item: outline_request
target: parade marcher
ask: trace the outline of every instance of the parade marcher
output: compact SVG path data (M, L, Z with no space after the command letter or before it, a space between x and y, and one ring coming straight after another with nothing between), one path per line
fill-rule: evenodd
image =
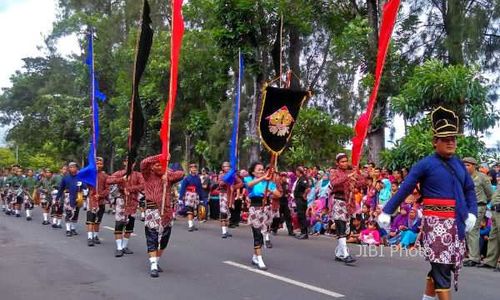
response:
M270 206L266 204L267 192L271 193L275 197L280 197L281 195L277 189L275 182L271 181L273 177L272 171L270 168L266 173L263 164L259 162L254 162L249 169L250 176L244 177L244 183L249 192L250 204L248 222L252 229L254 244L254 253L252 259L252 264L257 265L259 269L263 270L267 269L262 257L262 247L264 243L264 238L263 234L267 233L267 223L270 216Z
M5 212L7 211L7 183L8 170L2 170L0 178L0 196L2 208L2 211Z
M65 214L66 237L70 237L78 234L76 231L76 224L78 221L79 212L80 208L83 204L83 190L87 186L77 178L78 167L75 162L70 162L68 165L68 174L62 179L58 189L57 200L59 202L59 206L63 207Z
M32 210L34 206L33 199L33 197L37 183L37 181L34 177L33 171L32 169L28 169L26 173L26 177L24 178L22 186L23 186L24 193L23 197L26 216L26 221L31 221L32 219Z
M192 163L189 166L189 175L184 178L181 183L179 198L183 200L186 210L187 208L188 224L188 231L193 232L191 231L198 230L194 223L194 216L197 212L200 200L205 203L206 201L206 196L202 189L201 179L198 175L198 169L196 164Z
M349 163L347 155L344 153L339 153L336 157L337 168L330 171L330 187L331 191L329 203L331 207L332 220L334 221L336 234L338 242L335 252L335 260L343 262L347 264L351 264L357 261L350 254L347 245L348 228L350 221L350 217L354 212L355 208L354 197L354 188L362 189L365 183L365 181L359 173L355 170L349 170Z
M229 228L234 228L238 227L241 220L241 214L245 196L245 191L244 186L235 191L235 199L234 203L233 208L230 208L230 213ZM238 176L242 181L243 176L241 176L242 172L240 169Z
M285 222L288 232L288 236L295 236L292 225L290 209L289 210L288 200L290 196L290 187L288 181L286 172L280 172L280 181L276 183L281 186L281 190L282 194L279 200L279 216L273 219L273 222L271 226L271 230L273 234L277 234L278 229L281 223Z
M109 175L103 170L104 162L102 157L96 157L97 177L97 187L90 187L90 195L88 198L88 202L87 219L86 223L87 227L87 232L88 246L94 246L94 244L101 244L100 240L98 236L100 228L100 224L102 220L105 210L105 204L107 199L109 195L109 189L107 183L107 179Z
M24 202L24 197L23 182L24 184L23 170L21 167L17 166L15 169L15 176L13 176L10 182L12 188L13 194L12 200L14 212L16 217L21 217L21 206Z
M451 271L454 272L455 291L457 287L457 279L465 251L465 239L466 231L470 231L476 223L477 203L473 180L466 170L462 161L454 155L456 151L456 138L459 134L459 120L455 112L439 107L431 113L434 153L422 159L413 166L398 191L384 207L378 219L380 224L386 224L390 222L390 216L420 182L420 189L423 199L423 207L422 236L425 256L431 265L431 269L427 276L425 292L422 299L435 299L436 293L439 300L451 299L450 291L452 283Z
M223 181L223 178L225 174L230 171L231 167L229 162L223 162L222 167L222 173L219 177L219 183L218 181L219 189L220 218L222 233L222 238L226 238L232 236L228 231L229 220L231 216L230 213L230 208L232 208L234 204L236 191L242 187L243 187L243 183L239 177L235 175L234 184L229 184Z
M15 195L13 185L14 179L17 173L17 168L16 166L12 166L8 173L5 174L5 178L4 185L5 183L3 199L4 198L5 198L4 202L6 206L5 214L8 215L14 215L15 213Z
M144 192L146 200L146 209L145 232L148 253L150 264L150 277L158 277L158 272L163 272L158 263L160 258L168 244L172 229L172 212L170 194L171 185L183 179L184 174L183 170L177 171L168 170L164 172L160 161L161 155L156 155L144 159L141 163L140 169L144 179ZM166 190L163 186L166 185Z
M46 225L50 224L49 219L49 215L52 203L52 192L55 186L55 183L51 169L45 169L42 176L43 176L37 185L37 193L40 200L40 205L43 211L42 216L43 214L43 220L42 225Z
M477 201L478 211L476 223L471 231L468 232L466 236L467 240L467 245L469 260L465 261L463 265L467 267L470 267L479 265L481 260L479 243L480 235L480 222L484 219L486 212L486 206L492 195L491 184L489 178L484 174L476 170L477 162L473 157L465 157L463 161L467 170L474 182Z
M142 175L140 172L132 171L130 175L126 177L127 166L128 162L126 158L123 163L124 169L116 172L107 178L107 184L110 185L116 184L116 195L114 195L116 205L115 222L115 236L116 246L115 257L120 257L124 254L134 254L128 247L129 240L134 230L135 216L139 203L139 192L143 190L144 184L144 180Z
M483 261L484 262L477 267L486 268L493 269L497 272L500 272L500 265L499 261L500 257L500 187L500 177L497 177L497 188L493 196L491 201L492 223L491 230L489 236L486 256Z
M68 173L68 165L63 165L60 170L58 174L53 175L53 189L51 194L52 202L50 210L50 215L52 219L52 228L57 229L62 229L62 219L64 211L64 199L60 199L57 197L62 180Z
M310 184L303 167L299 166L296 170L297 179L293 186L293 196L295 200L298 218L300 226L301 233L295 237L298 239L308 239L308 224L306 215L307 207L307 200L306 198L309 193L310 189Z

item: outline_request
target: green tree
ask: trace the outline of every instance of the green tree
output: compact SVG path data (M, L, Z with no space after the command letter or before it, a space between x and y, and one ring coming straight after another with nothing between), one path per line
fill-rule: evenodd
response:
M484 78L481 77L477 68L460 65L452 66L454 65L446 66L441 62L436 60L430 60L415 69L413 76L404 84L400 95L392 99L391 106L394 111L403 115L405 119L413 123L417 122L425 113L440 105L459 112L463 109L463 114L459 115L461 128L463 132L464 128L471 130L474 134L485 131L494 126L500 117L499 113L495 110L492 99L488 94L489 89Z
M4 147L0 148L0 167L2 168L9 167L17 162L14 154L12 150L8 148L2 148Z
M409 128L407 135L395 143L393 148L389 150L386 150L381 153L382 159L381 164L392 170L404 168L409 168L414 165L417 161L434 152L434 149L432 143L432 137L433 137L429 118L425 118L418 124ZM486 148L484 143L478 140L478 138L474 136L459 136L457 140L457 155L460 157L474 157L479 160L485 152Z
M297 122L293 130L290 146L282 155L282 160L288 166L294 166L302 164L328 166L332 166L337 153L344 151L343 145L352 137L352 128L336 123L332 117L318 108L303 108L300 112Z

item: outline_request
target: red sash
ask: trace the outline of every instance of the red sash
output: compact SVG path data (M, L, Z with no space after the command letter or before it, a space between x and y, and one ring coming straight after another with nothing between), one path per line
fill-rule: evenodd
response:
M441 218L455 218L455 199L448 199L428 198L424 198L423 205L424 203L423 216L435 216Z

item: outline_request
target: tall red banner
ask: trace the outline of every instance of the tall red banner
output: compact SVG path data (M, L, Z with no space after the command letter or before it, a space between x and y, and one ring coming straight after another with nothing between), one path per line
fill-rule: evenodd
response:
M172 22L171 45L171 56L170 77L169 98L164 113L162 125L160 132L160 138L162 142L162 149L161 162L164 170L166 170L168 163L170 151L169 152L170 129L171 119L175 104L177 89L178 65L184 30L184 23L182 13L182 0L172 0L171 4L172 6Z
M355 135L352 140L353 145L352 148L352 166L358 166L363 148L364 141L366 137L372 116L373 110L375 105L380 83L390 39L392 34L401 0L390 0L384 5L381 26L379 36L379 41L377 59L375 74L375 81L373 89L369 99L366 111L359 118L355 126Z

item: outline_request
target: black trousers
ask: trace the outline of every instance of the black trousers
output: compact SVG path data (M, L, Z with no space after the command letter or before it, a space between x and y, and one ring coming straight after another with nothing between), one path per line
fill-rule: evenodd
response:
M147 252L151 252L159 250L164 250L167 246L170 238L172 227L170 226L165 227L161 235L161 240L159 240L159 232L155 229L151 229L146 226L145 227L145 232L147 247ZM160 247L157 246L159 245Z
M122 234L125 229L125 233L131 233L134 231L135 217L129 215L127 221L116 221L115 224L115 234Z
M346 232L347 230L347 223L346 221L338 220L334 220L335 226L335 231L338 239L339 238L346 238L347 236Z
M306 214L307 206L307 201L303 199L299 198L296 199L296 206L298 219L299 225L300 223L301 234L306 234L307 236L307 227L308 229L307 222Z
M440 291L445 291L450 290L451 286L452 278L451 272L454 271L454 265L449 264L431 263L431 270L428 274L428 278L431 278L434 284L435 290L439 292Z
M66 214L65 218L65 222L77 223L78 221L78 219L80 207L75 207L74 211L72 210L66 210L65 212Z
M241 220L241 216L242 200L240 199L236 199L234 202L234 209L232 208L230 208L231 217L230 218L230 225L237 225L239 224Z
M102 220L105 210L105 204L101 204L103 205L100 205L95 213L91 210L87 210L87 219L86 224L89 225L96 224L100 224Z
M258 249L261 248L264 243L263 235L260 229L257 229L253 227L251 227L254 241L254 249Z
M283 199L283 197L280 201L279 212L280 216L276 218L274 218L272 223L271 226L271 230L275 233L276 233L279 227L280 223L285 222L289 233L293 233L293 228L291 220L291 215L290 210L288 206L288 199Z
M218 200L210 199L209 202L209 210L210 218L213 220L218 220L220 215L220 204Z

